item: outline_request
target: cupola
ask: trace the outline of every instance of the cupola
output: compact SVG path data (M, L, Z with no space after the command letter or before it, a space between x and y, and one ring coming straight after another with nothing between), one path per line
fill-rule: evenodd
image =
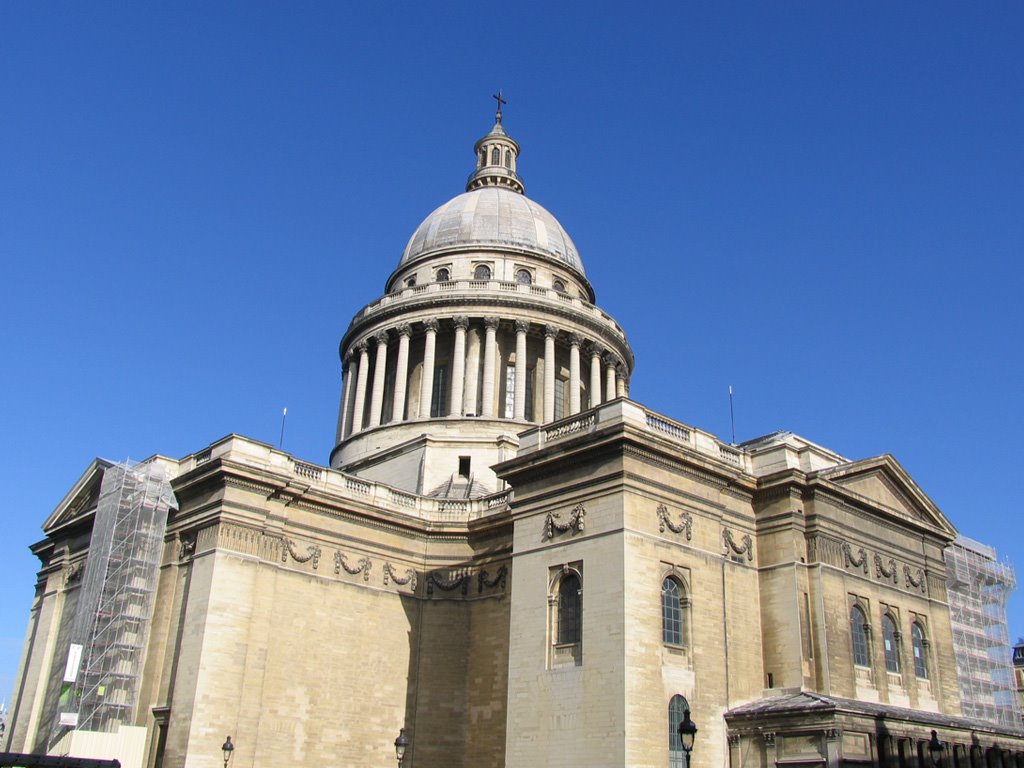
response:
M476 169L467 182L466 190L469 191L489 186L495 186L508 189L521 194L524 194L524 186L516 171L517 160L520 149L519 145L507 135L502 126L502 106L505 102L500 91L493 96L497 101L496 121L490 132L475 143L474 148L476 156Z

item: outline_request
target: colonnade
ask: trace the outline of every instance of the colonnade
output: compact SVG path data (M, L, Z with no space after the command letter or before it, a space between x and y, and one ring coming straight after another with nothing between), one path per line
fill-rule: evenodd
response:
M383 329L349 347L343 365L343 387L336 441L384 423L395 423L405 420L410 380L410 347L414 331L412 324L405 322L388 329ZM446 323L444 332L452 334L452 354L446 413L436 415L455 417L471 415L495 419L500 383L495 374L497 368L499 317L472 318L459 314ZM555 419L556 355L559 346L568 345L569 370L567 403L563 415L573 415L582 411L583 365L589 365L588 408L627 394L627 369L621 359L598 342L549 324L543 326L543 398L542 417L533 420L544 424ZM435 363L441 323L435 318L416 323L423 338L423 356L416 412L407 414L409 420L430 418L435 395ZM533 324L521 319L507 322L515 331L513 420L527 420L527 337ZM483 329L483 354L475 344L467 353L467 331ZM389 354L396 354L389 412L387 414L388 364ZM476 413L476 401L480 402L480 413Z

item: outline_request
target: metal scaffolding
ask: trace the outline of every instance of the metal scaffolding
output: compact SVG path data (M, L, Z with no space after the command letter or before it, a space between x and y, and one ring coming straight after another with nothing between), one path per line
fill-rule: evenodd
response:
M1019 727L1020 721L1011 661L1011 649L1006 614L1007 601L1016 585L1014 570L1008 562L1000 562L994 549L960 535L945 551L947 571L947 587L959 683L964 715L1007 726Z
M90 541L87 564L72 628L67 665L51 741L58 739L69 729L114 732L120 724L133 725L141 676L168 510L177 506L164 468L152 461L134 466L127 462L109 467L104 473Z

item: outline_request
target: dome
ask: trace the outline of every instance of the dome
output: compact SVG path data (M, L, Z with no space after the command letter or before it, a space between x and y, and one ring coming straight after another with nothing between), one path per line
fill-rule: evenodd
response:
M558 221L543 207L518 192L498 187L482 187L459 195L438 208L423 221L412 236L399 263L400 267L430 253L447 249L480 246L489 248L504 247L520 249L556 259L585 277L583 266L574 243Z

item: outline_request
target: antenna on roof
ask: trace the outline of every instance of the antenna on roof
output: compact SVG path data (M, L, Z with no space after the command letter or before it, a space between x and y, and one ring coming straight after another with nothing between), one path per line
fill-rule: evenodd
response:
M731 428L732 440L731 444L735 445L736 443L735 422L733 400L733 389L732 385L729 385L729 396L730 412Z
M279 443L279 449L283 449L283 440L285 428L285 424L287 413L287 407L284 407L282 414L281 429Z

